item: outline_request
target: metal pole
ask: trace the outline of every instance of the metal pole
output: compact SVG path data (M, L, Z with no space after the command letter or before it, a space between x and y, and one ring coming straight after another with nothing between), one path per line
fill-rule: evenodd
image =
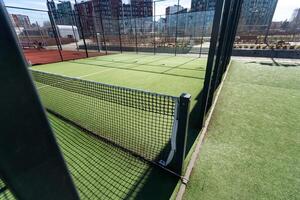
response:
M108 54L107 49L106 41L104 28L103 24L102 13L102 9L101 6L99 10L100 12L100 18L102 33L102 35L104 43L106 55Z
M32 43L29 37L29 35L27 31L25 25L24 27L24 31L28 41L28 45L30 43Z
M91 1L92 3L92 11L93 25L94 36L96 37L97 47L98 52L100 52L100 50L98 38L96 28L96 19L94 9L93 1Z
M59 30L56 24L56 22L51 9L49 9L52 17L52 21L53 23L54 29L56 33L57 38L60 50L62 50L62 44L60 38ZM54 2L53 0L51 1Z
M41 30L40 29L38 22L36 20L36 24L40 33L41 38L44 45L46 44Z
M0 159L1 178L13 194L16 199L72 199L76 200L80 198L77 192L68 169L49 123L33 82L29 72L26 60L18 44L17 39L4 4L2 0L0 0L0 26L4 31L0 31L0 61L1 65L0 74L0 83L6 87L1 87L1 92L6 95L1 96L1 106L0 104L1 115L0 119L1 123L0 146L1 146Z
M81 18L80 14L78 10L78 8L77 8L77 12L79 23L80 28L83 41L85 49L86 57L88 58L89 57L86 43L83 30ZM75 7L77 7L78 6L77 1L78 0L75 0Z
M218 42L219 36L220 26L222 18L223 6L225 1L216 1L216 5L214 17L213 22L213 26L212 30L210 47L208 57L206 70L205 74L204 85L202 91L202 96L201 100L200 109L201 112L199 113L200 117L200 127L204 126L205 117L208 109L207 104L208 104L209 90L210 92L212 73L214 69L215 57L215 56L218 46Z
M122 46L121 33L119 19L120 11L119 13L119 9L118 7L117 16L117 23L118 27L119 41L120 52L123 53Z
M72 29L74 37L74 40L76 44L77 51L79 51L79 48L76 35L75 30L73 24L76 24L76 20L75 22L73 14L75 13L69 13L71 14L72 22ZM78 27L76 26L77 27L77 31L78 31Z
M50 21L51 27L52 25L52 30L53 30L56 43L59 53L61 60L62 61L64 61L63 58L61 50L60 43L58 39L58 34L57 36L56 28L54 22L53 16L50 8L48 3L49 3L47 0L48 11L49 9L48 13Z
M169 165L170 169L175 171L177 174L182 175L184 166L184 162L186 154L186 150L187 134L188 130L189 112L189 108L191 96L190 94L182 94L179 99L178 106L177 117L178 123L176 137L176 153L173 159Z
M156 42L155 27L155 16L156 18L155 13L155 4L156 6L155 1L153 1L154 5L154 9L153 7L154 11L154 15L153 26L154 42L154 56L156 53Z
M135 29L134 27L135 39L136 53L138 53L138 47L137 43L138 45L137 40L137 31L136 20L136 16L134 19ZM131 12L131 17L133 17L132 12L133 14L132 4L131 0L130 2Z
M202 29L201 42L200 46L199 59L201 57L202 51L203 42L204 34L204 30L206 22L206 12L209 12L207 11L208 5L208 0L206 0L205 8L204 15L203 24Z
M178 34L177 36L178 26L178 19L179 5L180 0L178 0L177 9L176 17L176 21L175 36L175 57L177 54L177 38Z

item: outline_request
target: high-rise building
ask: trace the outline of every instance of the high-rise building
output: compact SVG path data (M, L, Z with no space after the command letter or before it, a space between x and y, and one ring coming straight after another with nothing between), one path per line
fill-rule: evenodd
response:
M271 24L272 20L277 4L278 0L244 0L243 2L240 20L239 25L239 33L244 32L248 34L250 32L254 32L254 34L262 33L266 32L266 31Z
M133 17L152 17L153 15L153 1L151 0L131 0L132 11L133 13Z
M120 0L92 0L94 12L96 27L96 31L99 32L105 32L106 35L114 35L118 34L120 24L119 23L119 19L121 18L122 12L121 13L122 5L122 1ZM102 22L103 29L105 30L102 30L101 24Z
M93 16L93 3L92 1L88 1L84 2L84 1L80 3L74 5L75 15L76 21L76 25L77 23L80 29L81 27L84 34L85 37L89 37L95 34L95 20ZM81 33L80 31L80 36L82 37Z
M57 5L57 11L59 18L59 24L57 21L57 24L64 25L72 25L74 24L73 17L73 15L72 17L74 11L72 3L69 1L65 1L58 4Z
M192 0L191 5L191 12L206 11L208 11L215 10L216 0Z
M55 3L53 0L48 0L47 3L47 5L50 17L49 15L50 18L54 17L53 18L56 23L59 22L60 18L57 12L56 4Z
M173 6L168 6L166 9L166 15L169 15L174 14L178 12L179 12L185 8L180 5L175 5Z

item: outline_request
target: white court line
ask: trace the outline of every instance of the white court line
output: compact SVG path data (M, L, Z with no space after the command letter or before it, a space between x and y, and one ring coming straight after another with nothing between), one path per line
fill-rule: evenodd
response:
M72 78L80 78L78 79L83 78L97 74L111 70L113 69L111 67L110 69L106 69L101 71L96 72L81 76L75 77ZM39 90L43 88L53 86L60 83L66 82L68 81L62 81L55 83L56 84L41 86L42 87L37 87L38 91Z

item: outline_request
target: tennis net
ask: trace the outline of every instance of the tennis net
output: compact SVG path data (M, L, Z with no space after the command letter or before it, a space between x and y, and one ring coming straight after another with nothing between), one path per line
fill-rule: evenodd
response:
M72 123L99 138L134 155L161 166L177 174L181 173L185 148L188 105L190 97L186 94L178 97L147 92L139 90L116 86L65 76L33 70L31 70L32 77L36 84L42 102L47 111L60 117Z

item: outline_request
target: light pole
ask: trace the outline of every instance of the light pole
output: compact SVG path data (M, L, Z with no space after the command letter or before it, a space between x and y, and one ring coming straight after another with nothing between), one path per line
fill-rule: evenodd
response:
M179 7L180 0L178 0L177 8L176 19L175 35L175 57L177 54L177 38L178 34L177 36L178 32L177 34L178 30L178 21Z
M156 8L155 10L156 6L156 2L160 2L165 1L167 0L155 0L157 1L153 1L153 7L154 5L153 10L153 16L154 14L152 30L154 39L153 38L154 48L154 54L156 54L156 36L155 31L156 17L156 12L155 14Z
M203 19L202 34L200 43L200 47L199 58L201 57L203 44L204 35L204 31L206 24L206 12L208 12L208 0L206 0L204 17Z
M134 28L135 32L134 30L135 35L135 39L136 53L138 53L137 38L137 30L136 21L136 17L135 15L134 21L135 27ZM131 15L131 20L133 16L132 14L133 12L132 5L132 1L130 0Z

